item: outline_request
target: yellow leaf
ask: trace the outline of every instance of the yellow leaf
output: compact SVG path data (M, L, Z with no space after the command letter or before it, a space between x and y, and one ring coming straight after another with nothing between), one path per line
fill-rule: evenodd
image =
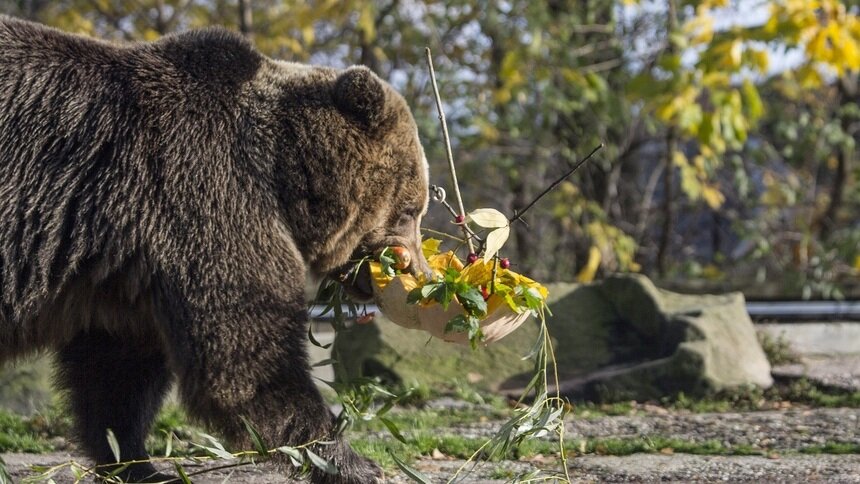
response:
M684 167L688 165L688 160L682 151L675 151L672 155L672 160L674 165L680 167Z
M588 260L586 264L577 275L577 279L579 282L586 283L594 280L602 258L600 251L597 246L590 246Z
M712 264L708 264L702 268L702 276L707 279L712 280L716 280L722 278L724 274L716 265Z
M749 79L745 79L742 85L741 90L742 99L750 118L754 121L758 119L762 115L764 110L763 103L755 86Z
M378 262L370 262L369 265L372 280L376 287L383 289L388 285L393 278L387 275L382 271L382 265Z
M725 199L724 195L715 187L707 184L703 184L701 188L701 195L710 208L715 210L719 208L723 203Z
M769 56L766 50L750 50L751 61L761 73L766 73L769 66Z
M369 2L362 8L357 25L359 29L363 34L364 40L369 43L373 41L376 35L375 26L375 18L373 2Z
M315 39L315 33L313 25L309 25L301 29L301 33L303 42L306 47L312 45Z
M427 258L428 260L428 264L433 271L438 275L443 275L449 267L459 271L463 269L463 264L451 250L447 252L433 255Z
M422 241L422 252L426 260L430 258L430 257L439 253L439 249L441 244L441 240L432 238L427 238Z
M736 68L740 66L742 60L743 46L742 42L738 38L732 42L729 52L729 57L732 67Z
M465 282L473 286L477 286L489 284L492 279L493 260L478 259L461 271L461 274L458 281Z
M858 254L857 256L856 254L854 261L853 266L856 271L860 271L860 254Z

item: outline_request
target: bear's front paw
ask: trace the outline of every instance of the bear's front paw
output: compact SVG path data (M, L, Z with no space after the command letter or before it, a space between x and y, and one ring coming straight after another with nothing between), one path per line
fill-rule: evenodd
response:
M334 484L371 484L383 482L383 473L376 463L371 460L356 453L345 443L338 443L335 451L329 454L329 458L333 461L337 468L337 474L328 474L319 469L313 469L310 480L315 483Z

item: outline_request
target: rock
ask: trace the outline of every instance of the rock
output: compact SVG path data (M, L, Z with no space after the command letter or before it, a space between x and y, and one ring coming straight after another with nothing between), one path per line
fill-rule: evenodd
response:
M692 395L750 385L769 387L772 383L769 364L759 343L751 320L746 312L743 295L739 293L720 295L684 295L657 289L647 277L639 275L617 275L600 282L576 288L550 305L554 315L548 322L550 333L557 339L556 352L562 377L561 390L568 398L595 400L647 400L681 392Z
M835 355L805 355L800 357L800 362L778 365L773 368L772 375L777 378L794 379L806 379L818 385L850 392L860 392L860 355L853 355L837 354Z
M548 303L553 315L546 321L553 340L561 382L560 389L568 398L595 400L647 400L681 392L690 395L748 385L771 386L770 366L760 346L740 292L721 295L683 295L657 289L647 277L637 275L618 275L590 285L563 283L549 285ZM487 389L515 395L533 376L533 361L523 361L538 337L538 323L530 321L500 341L474 351L427 337L426 333L397 326L379 316L374 324L355 326L336 335L332 357L345 363L350 376L378 376L389 382L417 382L434 387L468 379Z
M355 325L337 333L332 350L332 358L344 364L348 378L363 376L378 377L388 383L422 384L434 387L449 386L458 381L471 381L483 389L496 390L505 381L528 372L535 364L531 361L523 361L522 357L529 353L538 336L538 324L532 320L526 322L519 328L502 340L473 351L470 347L445 342L429 336L425 331L405 328L394 324L383 316L377 316L373 324ZM336 375L337 380L343 380L343 375Z

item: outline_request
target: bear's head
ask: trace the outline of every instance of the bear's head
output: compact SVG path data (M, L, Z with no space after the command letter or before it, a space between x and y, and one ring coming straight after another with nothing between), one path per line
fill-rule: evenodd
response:
M318 275L341 271L363 257L376 255L386 246L404 246L412 253L412 265L407 269L414 273L429 273L429 268L421 250L420 222L427 209L429 195L427 162L418 137L417 127L405 100L388 85L365 67L354 67L343 70L301 67L293 64L277 63L281 68L294 70L281 89L279 117L283 139L277 180L282 208L286 213L292 235L311 270ZM369 296L369 279L364 273L355 284L354 295Z

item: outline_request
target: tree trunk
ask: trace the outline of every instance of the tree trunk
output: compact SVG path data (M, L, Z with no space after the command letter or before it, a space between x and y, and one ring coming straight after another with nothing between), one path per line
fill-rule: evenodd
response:
M674 229L674 210L673 206L674 198L674 168L672 159L675 152L678 148L677 136L674 129L670 128L667 137L663 179L664 185L664 198L662 207L663 215L663 220L657 255L657 267L658 273L661 277L666 275L667 264L666 257L670 249L672 233Z
M819 220L819 240L823 241L827 240L836 227L837 217L844 200L844 193L849 171L849 160L851 155L845 147L839 150L837 157L837 164L832 184L830 188L830 198L826 209Z
M239 25L240 31L244 36L250 40L253 40L253 16L251 0L238 0L239 14Z

